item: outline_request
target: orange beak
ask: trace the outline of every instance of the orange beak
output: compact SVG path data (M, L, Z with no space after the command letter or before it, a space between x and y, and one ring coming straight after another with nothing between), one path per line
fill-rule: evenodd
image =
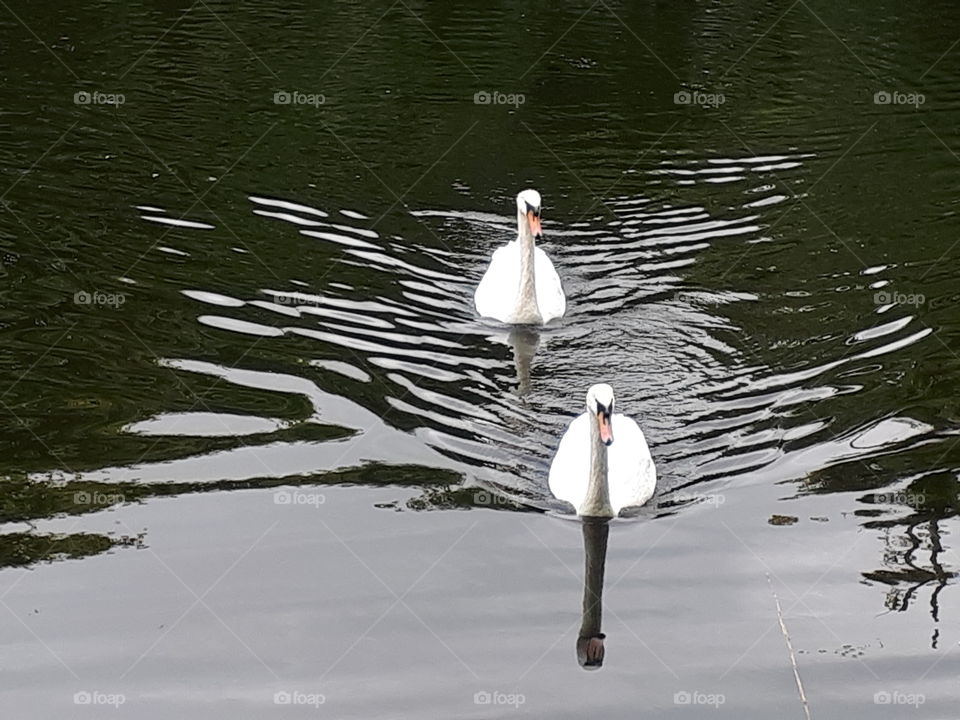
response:
M527 217L531 232L535 239L540 239L542 236L542 230L540 218L533 213L528 211L527 213Z
M601 412L597 414L597 417L601 441L608 446L613 443L613 437L611 421L611 416L609 413Z

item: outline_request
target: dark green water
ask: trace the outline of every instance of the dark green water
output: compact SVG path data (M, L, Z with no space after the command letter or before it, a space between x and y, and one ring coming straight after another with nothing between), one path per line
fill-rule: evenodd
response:
M0 704L10 717L262 717L272 714L347 717L806 717L797 678L813 718L958 718L958 432L957 189L960 184L960 105L954 84L960 49L960 10L953 3L729 3L397 3L94 3L83 9L46 2L0 6L0 522ZM613 383L620 408L643 425L660 475L658 495L640 514L610 526L603 590L604 667L587 674L576 663L585 554L598 548L548 495L545 476L558 440L592 382ZM544 195L544 245L563 279L570 308L563 322L537 335L513 335L476 319L471 296L492 250L513 235L513 196L528 185Z

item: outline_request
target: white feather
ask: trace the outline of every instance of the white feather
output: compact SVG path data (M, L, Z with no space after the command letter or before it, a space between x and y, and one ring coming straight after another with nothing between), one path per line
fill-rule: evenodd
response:
M515 240L495 250L492 256L490 264L475 292L475 303L478 313L483 317L492 318L505 323L514 323L520 284L521 250L519 240ZM566 302L560 279L550 259L539 246L535 251L534 273L537 303L544 323L563 316L566 309Z
M608 487L611 507L616 515L624 508L642 506L653 496L656 485L656 471L643 432L634 420L622 414L613 414L611 426L615 442L605 448L608 455ZM590 472L591 437L589 424L597 419L589 413L584 413L573 420L561 440L549 471L549 487L554 496L569 503L580 513L586 496Z

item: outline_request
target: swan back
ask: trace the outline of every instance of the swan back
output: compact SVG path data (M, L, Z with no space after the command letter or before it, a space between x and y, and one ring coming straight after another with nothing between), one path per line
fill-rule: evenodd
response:
M607 448L608 456L608 481L610 500L615 515L625 508L643 506L653 496L656 486L656 470L644 434L638 424L631 418L622 414L613 414L612 424L615 441Z

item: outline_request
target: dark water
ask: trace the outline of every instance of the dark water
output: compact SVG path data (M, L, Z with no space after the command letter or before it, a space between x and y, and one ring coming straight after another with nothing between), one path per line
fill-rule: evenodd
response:
M956 718L960 664L956 586L958 435L957 189L960 182L960 105L955 88L960 12L953 3L728 3L398 3L389 4L131 3L4 5L0 10L0 329L2 532L0 539L0 703L10 717L267 717L660 717ZM578 667L585 551L599 548L547 493L545 475L558 440L591 383L613 383L620 407L644 426L661 478L651 506L610 526L603 589L604 665L590 674ZM476 319L471 295L492 249L513 235L513 195L531 185L545 197L545 246L564 280L570 309L563 322L538 334L512 334Z

